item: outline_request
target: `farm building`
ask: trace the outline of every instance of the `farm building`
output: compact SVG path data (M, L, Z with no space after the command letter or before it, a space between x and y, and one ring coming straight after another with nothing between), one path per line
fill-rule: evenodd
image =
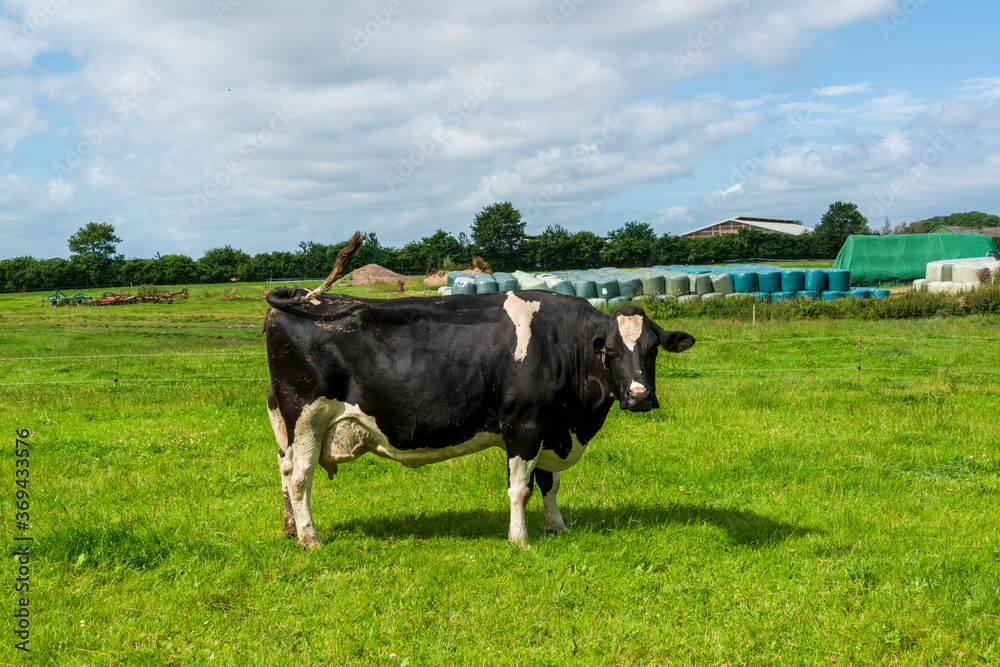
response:
M812 231L812 229L804 226L798 222L790 220L750 217L746 216L736 216L683 234L680 234L684 237L709 237L732 233L737 233L742 229L756 230L768 233L775 233L796 236Z
M984 234L902 234L881 236L850 235L833 263L833 268L850 270L852 284L869 286L889 281L909 281L925 277L928 263L939 260L984 257L989 253L998 253L993 238Z
M971 234L985 234L995 238L1000 237L1000 227L992 227L978 228L950 225L940 225L928 232L934 234L948 233Z

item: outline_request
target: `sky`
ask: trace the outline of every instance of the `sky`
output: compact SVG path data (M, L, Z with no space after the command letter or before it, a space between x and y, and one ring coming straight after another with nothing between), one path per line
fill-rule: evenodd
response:
M814 227L833 201L854 202L874 229L960 211L1000 212L1000 4L993 0L617 0L350 1L346 2L235 0L0 0L0 257L69 257L68 238L89 221L113 224L127 258L180 253L197 259L208 249L229 245L251 254L295 250L303 242L337 243L357 229L375 233L382 245L399 247L440 230L469 233L475 214L493 203L509 201L520 211L529 235L553 225L605 235L628 221L648 222L658 234L679 234L737 215L792 219Z

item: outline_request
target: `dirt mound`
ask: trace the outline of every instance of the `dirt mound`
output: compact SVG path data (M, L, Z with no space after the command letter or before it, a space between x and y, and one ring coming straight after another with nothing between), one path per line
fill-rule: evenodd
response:
M376 282L397 283L400 281L408 282L410 278L387 269L376 264L371 264L358 268L351 272L349 284L353 286L368 286Z
M435 287L447 285L447 281L448 271L443 270L423 279L423 282L428 286L435 286ZM473 268L462 271L465 273L471 274L482 273L481 269Z

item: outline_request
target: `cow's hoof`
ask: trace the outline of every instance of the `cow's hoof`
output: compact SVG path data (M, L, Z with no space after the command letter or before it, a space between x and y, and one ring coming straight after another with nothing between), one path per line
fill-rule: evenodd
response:
M556 535L562 533L569 532L569 529L564 525L560 525L558 526L546 527L546 533L552 535Z
M299 532L298 539L298 544L303 547L310 549L315 549L321 546L321 543L314 527L310 527Z

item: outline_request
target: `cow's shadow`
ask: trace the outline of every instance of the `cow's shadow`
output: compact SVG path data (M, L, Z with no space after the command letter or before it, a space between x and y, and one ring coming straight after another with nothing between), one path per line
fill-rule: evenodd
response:
M732 544L755 548L774 545L789 539L822 532L818 529L799 526L775 520L752 511L710 506L706 504L672 504L661 506L629 504L613 507L563 508L564 517L571 531L616 533L638 530L644 527L677 524L694 526L708 524L720 529ZM475 538L506 537L509 521L508 511L484 510L451 510L429 513L395 513L391 515L357 519L338 523L331 527L334 531L358 532L376 538L427 538L444 537ZM540 509L528 507L528 534L538 536L543 530Z

